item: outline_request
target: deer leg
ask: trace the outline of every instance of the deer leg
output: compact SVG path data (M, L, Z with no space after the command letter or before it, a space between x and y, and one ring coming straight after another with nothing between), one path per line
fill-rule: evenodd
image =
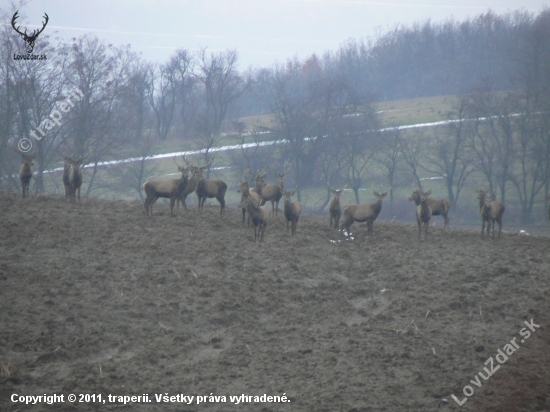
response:
M144 207L146 214L146 216L149 216L149 198L147 197L144 202Z
M220 213L220 215L223 215L225 210L225 202L224 198L217 198L217 199L219 202L221 206Z
M173 213L174 203L175 203L177 199L175 198L170 198L170 217L173 217Z

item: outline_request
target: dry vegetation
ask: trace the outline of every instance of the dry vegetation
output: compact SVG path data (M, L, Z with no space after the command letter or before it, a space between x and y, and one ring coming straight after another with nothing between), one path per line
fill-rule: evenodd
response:
M303 215L295 238L287 235L283 215L270 219L263 245L253 244L253 228L242 227L240 209L228 208L226 216L220 218L217 203L197 214L194 206L187 215L170 218L168 204L158 204L154 218L146 218L142 204L85 199L81 207L69 205L62 196L33 196L24 200L16 193L0 193L0 329L0 411L31 411L54 410L46 405L26 406L9 402L11 394L93 393L131 395L164 393L192 395L288 395L291 404L203 404L199 405L167 404L132 405L123 410L142 411L261 411L438 411L442 410L539 411L550 410L549 261L550 238L504 234L496 241L481 240L478 231L431 228L428 242L418 243L416 225L375 221L373 237L367 237L365 224L354 224L355 240L338 242L338 233L329 227L329 218ZM460 408L449 396L459 395L489 357L511 340L531 317L541 326L480 389ZM54 407L60 411L117 410L115 405L65 404Z

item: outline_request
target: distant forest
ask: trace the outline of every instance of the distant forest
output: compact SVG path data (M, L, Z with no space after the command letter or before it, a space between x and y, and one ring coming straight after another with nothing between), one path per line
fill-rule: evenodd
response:
M300 63L304 71L311 70L321 70L327 77L338 76L355 85L357 91L364 95L371 95L375 101L393 100L442 95L455 95L469 91L483 83L491 82L497 90L510 90L518 85L527 65L533 63L538 59L548 59L550 28L550 11L546 9L536 16L527 12L499 15L491 11L461 22L450 20L440 23L428 21L410 26L400 25L374 38L349 40L334 51L328 51L322 56L313 55ZM258 72L273 70L267 67ZM259 76L257 72L251 75Z
M34 156L35 173L30 192L64 191L58 175L44 172L59 166L63 156L85 157L88 164L83 194L100 196L106 193L142 198L141 183L160 172L149 157L161 151L203 149L200 161L205 165L212 159L212 149L226 142L227 136L241 141L241 150L216 159L217 166L229 166L232 180L246 170L268 169L270 175L290 168L289 179L300 190L314 186L327 188L325 207L330 197L327 181L342 185L347 183L360 203L359 190L377 181L394 188L421 184L421 175L437 176L443 181L453 209L458 206L462 188L481 184L502 201L513 198L521 219L531 220L537 199L545 201L550 187L550 9L545 9L536 15L524 12L501 15L489 12L464 21L426 22L409 27L400 25L373 38L348 40L336 50L256 69L238 70L238 50L219 51L178 49L166 62L154 63L144 60L128 46L107 45L91 34L67 41L54 40L43 33L36 42L35 53L47 55L47 60L15 59L26 50L22 37L9 25L0 27L0 189L19 190L20 182L15 173L22 160L15 152ZM380 120L373 106L376 101L454 94L454 109L448 114L449 124L429 132L380 131ZM138 160L100 172L100 162L130 157ZM15 10L0 9L1 21L11 21ZM265 150L261 143L267 140L285 142ZM249 116L267 115L253 124Z

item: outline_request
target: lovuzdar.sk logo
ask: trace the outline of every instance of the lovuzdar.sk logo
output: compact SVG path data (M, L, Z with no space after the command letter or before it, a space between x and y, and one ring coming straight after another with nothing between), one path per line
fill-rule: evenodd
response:
M39 55L31 54L33 53L35 41L45 28L49 20L48 14L44 13L45 20L41 29L37 29L32 32L32 34L27 34L27 29L23 32L20 31L20 26L16 26L16 21L18 17L18 11L16 11L12 19L12 27L17 33L21 35L26 44L26 55L20 55L14 54L14 60L46 60L46 54Z

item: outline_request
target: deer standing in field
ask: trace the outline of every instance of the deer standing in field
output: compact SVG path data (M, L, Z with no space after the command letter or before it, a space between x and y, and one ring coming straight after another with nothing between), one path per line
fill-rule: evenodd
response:
M279 202L282 197L284 193L284 180L286 175L290 169L289 166L282 174L277 173L276 176L278 180L278 184L268 184L263 186L260 193L262 198L262 207L268 201L270 201L272 205L272 212L276 217L278 214L278 208Z
M223 215L225 210L225 199L224 199L227 188L227 184L221 180L213 180L202 178L197 185L196 192L198 199L198 210L202 211L206 198L216 198L220 204L220 215ZM209 164L200 168L203 170L210 166L215 156L213 156ZM202 170L201 175L202 177Z
M82 173L81 168L85 160L91 152L91 151L86 155L76 160L69 157L65 157L65 161L70 163L71 167L69 173L69 184L68 191L70 203L75 204L76 202L76 194L78 191L78 196L79 204L81 204L80 194L82 182Z
M69 157L64 156L64 165L62 175L62 180L65 190L65 197L67 198L69 197L70 179L70 175L72 164L72 159L68 158Z
M344 208L344 222L342 226L342 230L345 227L347 233L350 234L350 227L355 221L360 222L367 222L367 234L372 235L373 224L382 209L382 202L388 192L380 194L376 191L372 191L378 200L372 204L355 204L349 205Z
M250 182L257 176L253 176L251 180L246 180L246 174L250 173L249 169L246 169L241 179L241 186L236 192L241 193L241 205L244 199L244 193L248 193L258 205L261 200L260 195L255 191L249 187ZM247 210L246 207L242 207L242 226L244 226L245 219ZM250 215L249 213L247 224L249 227L250 223Z
M175 204L188 183L188 173L189 169L178 165L174 157L174 162L178 168L178 171L182 173L179 179L164 180L160 179L148 179L142 186L142 190L146 193L146 198L144 204L146 215L152 217L152 205L160 198L170 198L170 216L173 217L174 202Z
M203 171L208 168L211 164L214 159L211 159L210 163L205 166L199 167L194 165L187 160L183 154L182 156L183 160L187 165L189 170L192 174L188 181L186 186L178 198L177 203L177 214L179 210L179 204L181 203L187 213L188 210L186 204L186 200L187 196L195 191L198 185L198 182L202 179L203 175Z
M446 199L428 199L428 204L432 211L432 215L435 216L441 215L444 220L444 231L449 225L449 221L448 214L450 207L450 202ZM413 192L413 193L409 199L409 201L415 201L416 206L420 205L421 199L421 195L422 191L420 188Z
M481 235L484 239L485 222L487 222L487 238L489 235L489 231L492 226L492 237L494 240L494 227L495 221L498 223L499 227L498 237L500 238L501 231L502 225L502 219L505 209L504 205L500 202L494 201L494 195L490 197L487 197L488 190L487 189L483 190L477 190L479 202L480 211L482 220L482 228Z
M264 242L265 231L269 217L269 210L264 206L260 206L257 198L254 197L250 192L241 192L242 196L241 207L245 207L247 210L254 226L254 242Z
M418 193L420 197L420 204L416 206L416 217L419 231L418 235L418 239L421 240L422 238L422 232L424 232L424 239L427 240L427 236L429 224L431 217L433 213L428 201L428 197L431 193L431 189L427 192L423 192L422 190L418 190L414 193Z
M35 158L36 154L27 155L22 153L23 162L20 167L19 172L19 176L22 188L22 197L24 198L28 196L28 193L31 179L33 175L33 165L34 167L33 159Z
M339 228L339 223L341 216L341 209L342 211L340 199L341 195L347 186L347 182L341 190L337 190L332 187L328 181L327 183L333 195L334 193L334 197L331 202L329 206L330 222L330 227L333 228L333 220L334 222L334 228L337 229Z
M289 223L291 223L291 233L294 237L296 230L297 224L302 210L301 203L297 201L291 201L291 196L293 196L296 192L297 187L290 191L284 191L284 214L287 224L287 235L289 231Z
M265 171L265 168L260 171L254 175L253 179L254 179L256 184L254 188L250 189L251 192L257 193L260 197L261 199L261 189L266 186L265 179L267 176L267 171Z

